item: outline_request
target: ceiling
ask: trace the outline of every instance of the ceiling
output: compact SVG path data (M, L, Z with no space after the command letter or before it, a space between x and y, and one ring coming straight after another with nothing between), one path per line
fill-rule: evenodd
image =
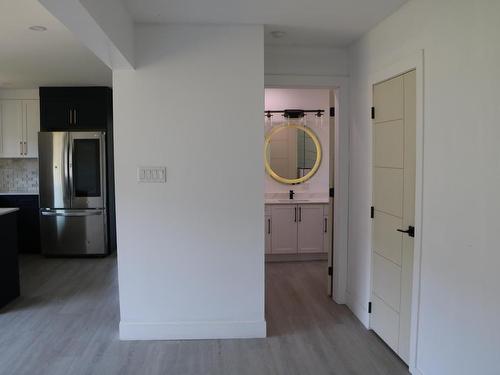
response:
M406 0L122 0L135 22L142 23L240 24L265 24L265 41L267 45L290 45L332 47L344 47L351 43L401 6ZM112 85L111 70L78 40L36 0L0 0L0 88L33 88L46 85ZM48 29L44 32L30 31L29 26L41 25ZM284 31L285 35L279 39L271 35L271 31Z
M400 7L406 0L122 0L136 22L145 23L187 23L210 24L264 24L266 32L266 45L299 45L333 47L342 47L346 46L358 38ZM275 38L271 36L270 32L276 30L285 31L286 35L281 38Z
M105 65L89 50L82 44L56 19L36 0L0 0L0 88L34 88L45 85L111 85L111 70ZM44 32L30 31L29 27L35 25L44 25L48 30Z

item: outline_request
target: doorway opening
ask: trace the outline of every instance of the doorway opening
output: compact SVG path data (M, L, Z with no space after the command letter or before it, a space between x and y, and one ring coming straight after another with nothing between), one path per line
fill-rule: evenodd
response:
M266 313L271 336L275 328L276 298L282 301L281 306L288 306L287 311L302 309L302 304L292 304L292 300L314 304L328 296L333 297L334 227L335 136L336 89L326 88L281 87L270 87L265 89L265 112L264 131L265 135L264 166L266 170L264 183L265 189L265 247L266 269Z

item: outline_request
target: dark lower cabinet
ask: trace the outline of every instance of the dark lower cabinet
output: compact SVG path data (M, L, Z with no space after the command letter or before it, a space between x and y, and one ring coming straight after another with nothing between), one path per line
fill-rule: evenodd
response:
M12 212L0 216L0 301L0 308L4 306L11 301L20 295L19 274L18 259L17 226L18 212Z
M17 229L18 235L19 249L20 253L40 253L40 235L39 212L39 208L38 195L0 195L0 207L15 207L19 208L18 215L18 224Z

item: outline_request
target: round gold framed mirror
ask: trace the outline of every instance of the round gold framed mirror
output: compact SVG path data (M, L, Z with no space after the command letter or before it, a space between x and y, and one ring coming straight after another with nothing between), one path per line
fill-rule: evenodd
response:
M285 124L271 129L266 136L265 141L264 150L265 168L268 174L275 180L284 184L300 184L310 179L317 171L320 165L322 153L319 140L315 133L309 128L299 125L294 124L288 125Z

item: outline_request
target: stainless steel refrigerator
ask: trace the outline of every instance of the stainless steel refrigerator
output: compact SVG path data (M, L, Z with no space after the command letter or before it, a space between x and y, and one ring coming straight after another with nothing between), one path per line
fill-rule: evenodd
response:
M104 255L108 253L106 194L106 167L105 132L92 131L88 132L39 132L39 180L41 244L42 253L46 255Z

